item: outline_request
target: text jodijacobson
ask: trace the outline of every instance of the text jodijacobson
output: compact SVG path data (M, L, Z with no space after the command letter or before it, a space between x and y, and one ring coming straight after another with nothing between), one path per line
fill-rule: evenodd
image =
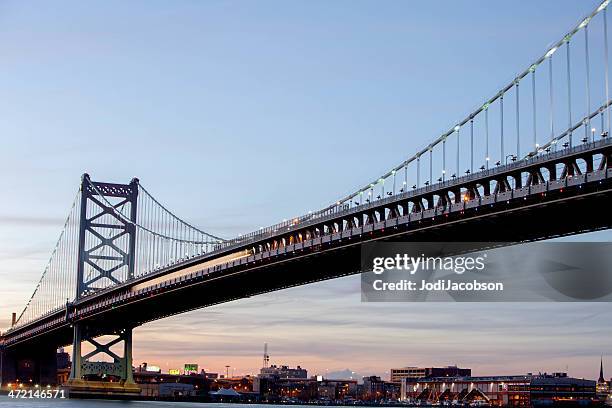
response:
M482 282L475 280L468 282L455 282L449 279L445 280L441 279L431 282L425 280L421 280L419 285L414 281L404 279L396 282L386 282L382 280L375 280L373 283L373 289L377 291L504 291L503 283L499 282Z

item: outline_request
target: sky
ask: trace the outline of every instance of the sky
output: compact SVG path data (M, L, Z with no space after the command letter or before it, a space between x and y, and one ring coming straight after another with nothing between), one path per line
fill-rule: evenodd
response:
M418 2L398 1L210 1L0 2L0 182L4 190L0 202L0 327L8 327L11 312L21 312L46 264L84 172L97 181L126 182L136 176L151 193L175 213L217 236L232 237L329 204L374 178L423 147L521 71L598 4L590 0ZM196 311L150 323L135 330L134 361L158 365L165 370L194 362L209 370L223 373L227 364L235 374L258 372L265 342L269 343L271 363L305 366L312 375L345 370L388 377L389 367L411 365L458 365L472 368L475 375L506 374L566 370L578 377L597 378L600 354L612 372L612 312L607 304L588 303L506 304L368 304L360 302L359 279L354 276L277 292Z

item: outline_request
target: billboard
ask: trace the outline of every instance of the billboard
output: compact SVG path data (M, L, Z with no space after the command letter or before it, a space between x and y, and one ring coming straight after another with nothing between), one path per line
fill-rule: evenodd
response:
M180 375L180 370L178 369L169 369L168 373L171 375Z
M185 364L184 367L184 373L187 374L198 373L198 364Z

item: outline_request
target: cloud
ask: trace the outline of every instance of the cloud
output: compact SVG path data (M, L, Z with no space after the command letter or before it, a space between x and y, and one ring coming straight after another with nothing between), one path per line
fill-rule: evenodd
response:
M53 217L34 216L14 215L0 215L0 224L5 225L9 225L33 227L49 226L52 227L61 227L65 221L65 218Z

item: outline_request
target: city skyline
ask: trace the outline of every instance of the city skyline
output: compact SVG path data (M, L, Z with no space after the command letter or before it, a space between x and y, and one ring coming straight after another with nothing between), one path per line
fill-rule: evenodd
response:
M262 363L264 341L268 343L271 364L300 366L308 370L309 376L348 369L364 376L375 375L388 378L390 368L406 366L441 366L454 365L471 368L473 375L521 375L530 372L566 372L580 378L597 378L602 350L607 348L605 340L594 335L593 320L608 322L606 304L584 304L582 309L573 304L541 303L495 305L496 316L485 317L486 329L472 325L462 328L455 316L445 316L449 308L447 304L407 304L413 308L429 311L432 322L425 316L414 318L415 328L397 328L405 308L398 310L397 304L378 304L373 308L359 302L359 279L354 280L352 290L347 290L341 281L350 277L317 284L330 297L335 297L337 302L308 299L308 286L291 289L286 298L281 291L270 299L265 295L213 307L209 315L192 312L195 325L177 324L165 319L136 329L135 337L153 350L155 344L164 344L164 350L143 354L137 342L134 352L134 365L146 362L164 369L182 367L184 363L197 363L213 372L225 373L225 365L230 365L237 374L257 374ZM316 325L324 328L326 342L317 342L312 333L299 340L285 333L314 325L306 311L302 313L276 311L271 317L255 319L253 310L285 309L294 302L305 303L307 310L327 309L331 315L316 318ZM372 339L355 337L347 348L342 339L368 329L361 321L370 323L372 309L386 314L374 329L379 330L394 328L392 341L383 341L384 350L378 350ZM360 309L361 319L339 322L336 316L343 303ZM200 344L181 340L189 334L189 338L206 336L207 328L229 328L228 333L216 333ZM478 313L483 304L453 304L461 313ZM240 327L248 328L258 340L244 344L239 341ZM284 332L279 341L273 341L261 325ZM440 326L457 333L454 338L439 338ZM513 308L532 316L529 322L522 321L513 312ZM192 359L169 358L177 353L191 353ZM550 321L550 315L556 312L563 317L558 321ZM492 344L486 339L493 334L500 344ZM562 347L553 343L560 338L568 342ZM356 353L364 358L355 357L351 364L343 364ZM582 350L575 347L586 334ZM608 357L603 353L604 370L608 365ZM291 322L296 317L310 320L303 322ZM513 350L513 353L499 353L500 349ZM429 343L435 343L439 348L432 350ZM235 320L232 324L225 323L225 318ZM471 345L463 338L471 338Z
M69 1L54 9L7 2L0 6L5 41L0 45L7 72L0 82L8 95L0 103L6 117L0 126L4 146L0 154L0 178L11 199L0 202L0 276L3 280L0 326L8 327L11 312L19 313L28 299L55 242L82 172L89 171L96 180L126 182L135 175L181 217L227 238L327 205L415 151L488 95L561 34L558 27L568 27L598 3L546 2L522 5L531 17L517 30L513 2L500 3L498 10L447 3L438 15L425 5L392 2L384 9L367 2L285 6L280 2L268 2L262 7L233 2L183 3L171 10L159 3L147 8L144 3L94 5L94 12ZM227 364L243 372L257 373L265 341L275 364L301 365L314 373L348 369L364 375L387 375L392 365L455 365L471 367L475 375L569 370L576 377L596 378L600 354L606 359L612 316L605 304L369 304L360 302L359 277L353 276L232 302L153 322L135 330L134 366L145 361L166 370L193 361L222 374ZM586 236L591 239L610 239L606 232ZM123 162L121 150L134 154ZM508 49L508 55L497 55L499 48Z

